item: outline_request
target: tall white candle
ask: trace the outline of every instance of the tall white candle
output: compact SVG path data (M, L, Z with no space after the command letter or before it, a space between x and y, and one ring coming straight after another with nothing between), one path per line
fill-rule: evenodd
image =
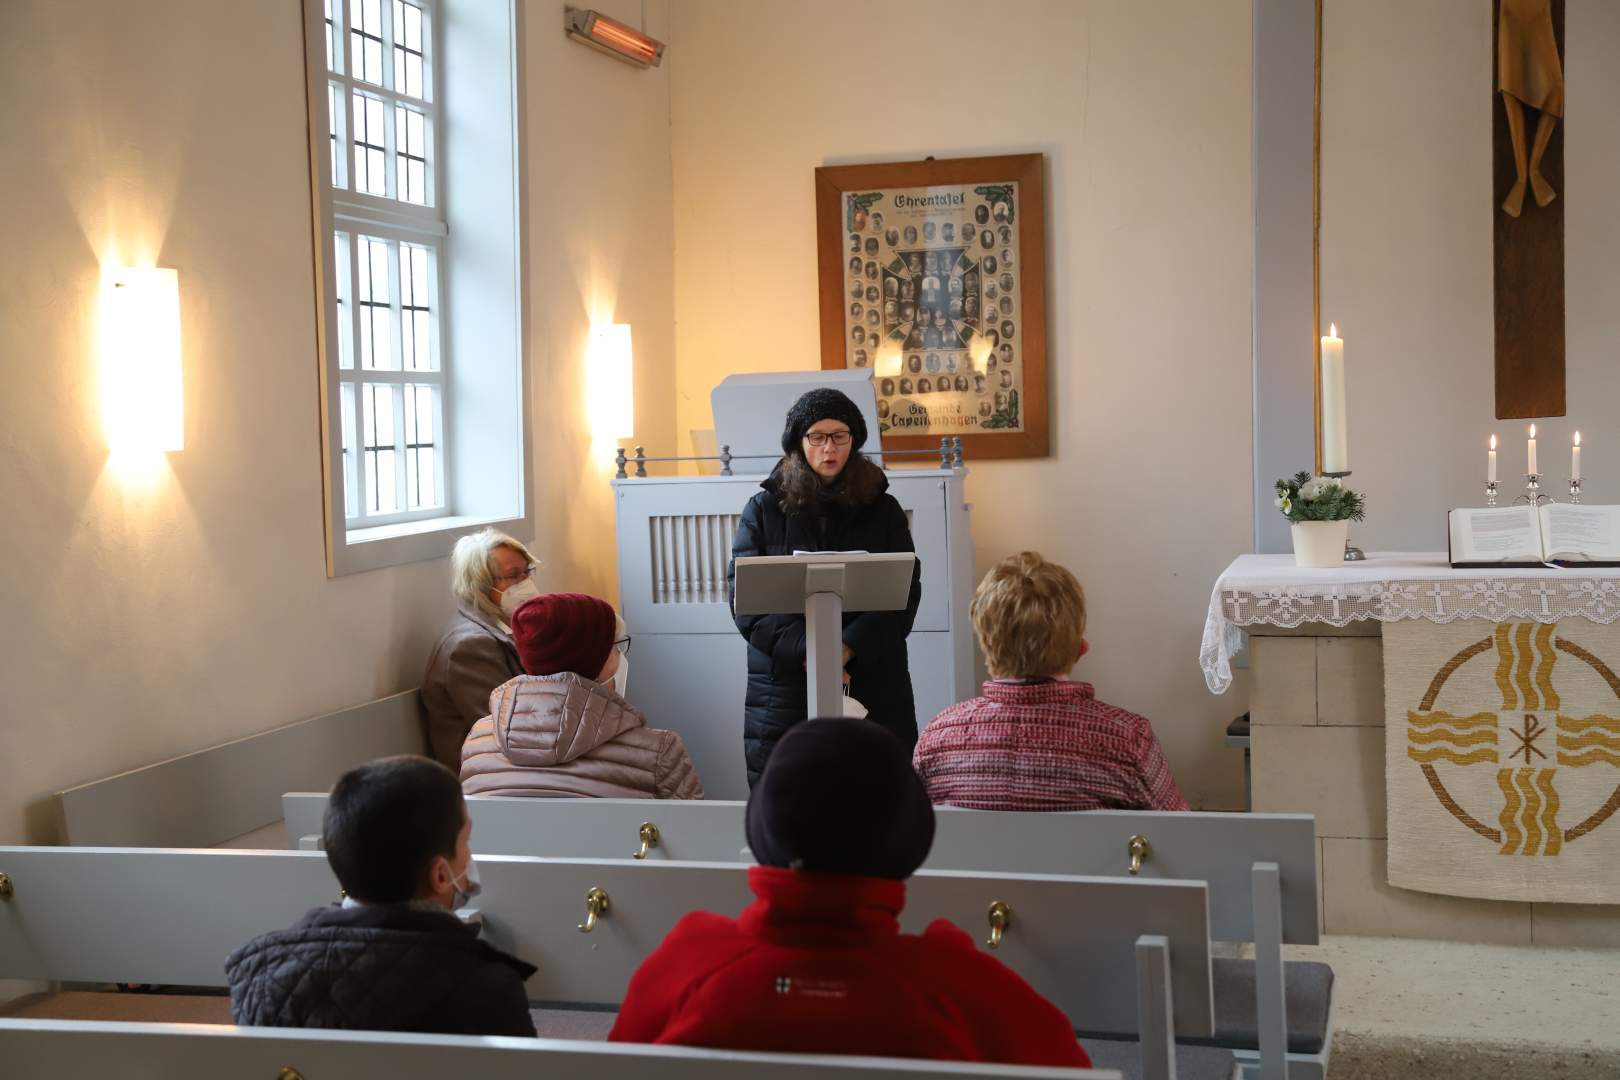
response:
M1581 443L1580 434L1577 430L1574 435L1572 450L1571 480L1581 480L1581 475L1580 463L1581 459Z
M1337 335L1336 324L1330 324L1330 334L1321 338L1322 472L1327 473L1348 472L1344 369L1344 341Z
M1530 425L1527 449L1527 474L1539 474L1536 445L1536 426Z
M1488 453L1488 472L1487 481L1492 482L1497 481L1497 452L1496 448L1497 438L1494 432L1490 437Z

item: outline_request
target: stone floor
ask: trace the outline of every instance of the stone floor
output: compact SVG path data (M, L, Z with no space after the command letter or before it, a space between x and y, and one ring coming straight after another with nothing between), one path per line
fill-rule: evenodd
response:
M1328 1073L1333 1080L1461 1080L1516 1080L1554 1076L1564 1080L1620 1077L1620 950L1490 945L1416 940L1342 936L1324 938L1320 946L1287 946L1287 958L1322 960L1335 969L1337 1035Z

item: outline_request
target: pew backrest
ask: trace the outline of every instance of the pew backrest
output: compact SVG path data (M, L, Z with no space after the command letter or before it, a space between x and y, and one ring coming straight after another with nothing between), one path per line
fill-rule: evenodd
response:
M400 753L421 753L424 745L419 691L413 690L294 723L58 792L54 797L64 844L89 846L212 847L279 821L281 794L291 789L327 790L345 770L377 757Z
M584 799L471 796L466 802L473 825L471 847L476 854L531 856L547 858L629 859L642 849L641 826L655 824L659 838L646 849L646 861L744 862L743 802L709 800ZM302 838L319 835L328 795L317 792L289 792L282 796L282 810L289 848L299 848Z
M1202 813L1104 810L1080 812L999 812L937 807L935 840L924 869L1131 877L1130 838L1141 836L1149 846L1135 876L1144 879L1205 880L1209 885L1211 935L1222 941L1253 941L1252 865L1258 862L1276 862L1280 874L1283 941L1294 944L1316 944L1320 938L1314 817L1303 814ZM743 803L715 801L600 800L471 797L466 801L474 826L471 843L475 852L557 858L624 858L638 850L641 825L656 825L660 843L647 851L646 860L733 861L744 858ZM289 793L282 798L290 847L297 847L301 837L318 834L327 796L316 793Z
M212 1026L35 1020L0 1020L7 1080L52 1080L64 1076L117 1076L126 1080L216 1080L221 1077L345 1078L349 1080L440 1080L444 1077L478 1077L482 1080L533 1080L537 1077L591 1077L595 1080L990 1080L1119 1080L1119 1072L826 1055L795 1055L578 1041Z
M926 867L991 869L1012 873L1051 873L1206 881L1209 885L1211 933L1219 941L1252 941L1254 929L1252 867L1261 862L1277 863L1281 882L1283 941L1295 944L1317 944L1319 939L1317 850L1312 814L1287 814L1094 810L1081 812L999 812L936 807L936 836ZM1131 874L1131 838L1146 840L1147 850L1135 875Z
M311 907L336 900L339 890L321 853L0 847L0 871L9 875L14 894L0 905L0 978L219 986L227 953L258 934L289 926ZM1078 1028L1137 1031L1138 938L1164 937L1169 957L1168 980L1176 1034L1203 1038L1214 1031L1206 890L1202 882L926 871L910 879L902 928L915 933L937 918L947 918L983 943L990 933L988 909L997 900L1009 906L1012 918L996 954L1069 1015ZM532 1001L616 1006L638 966L686 912L708 911L735 916L752 900L743 864L479 857L483 893L475 903L483 915L485 939L539 966L527 989ZM586 894L595 887L608 893L610 909L588 935L577 928L586 920Z

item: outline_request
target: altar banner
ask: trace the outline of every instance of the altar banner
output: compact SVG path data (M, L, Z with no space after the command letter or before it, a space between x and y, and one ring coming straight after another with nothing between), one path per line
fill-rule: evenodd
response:
M1620 657L1620 628L1574 618L1549 623L1470 619L1440 625L1419 620L1383 625L1388 805L1388 881L1398 887L1440 894L1515 901L1620 904Z

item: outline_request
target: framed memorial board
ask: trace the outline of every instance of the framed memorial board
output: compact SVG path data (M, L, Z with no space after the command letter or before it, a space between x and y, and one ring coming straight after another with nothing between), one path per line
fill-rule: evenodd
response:
M884 450L937 448L941 436L960 436L970 458L1045 457L1049 451L1046 348L1044 160L1041 154L817 168L816 182L822 369L866 369L874 380Z

